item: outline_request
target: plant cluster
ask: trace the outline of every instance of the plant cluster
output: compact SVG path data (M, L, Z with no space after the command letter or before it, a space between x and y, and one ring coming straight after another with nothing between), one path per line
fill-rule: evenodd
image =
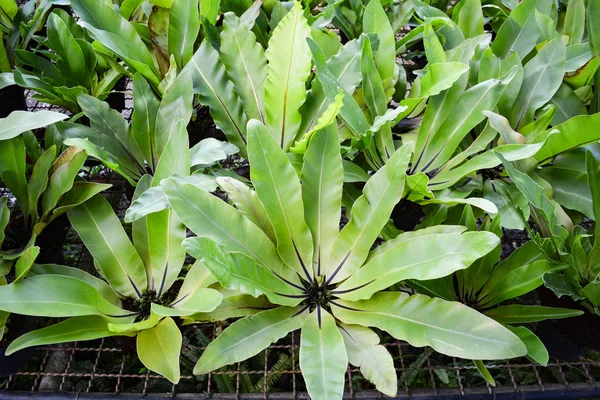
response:
M8 329L10 313L62 319L57 323L11 338L6 355L31 346L113 337L135 337L138 357L145 366L177 384L185 325L216 320L227 326L203 351L193 372L200 375L249 358L295 330L301 330L299 361L308 392L313 399L342 399L347 364L355 366L382 393L395 397L398 379L391 354L380 342L382 334L450 356L471 360L488 383L495 383L483 362L524 356L546 366L550 353L535 333L536 322L600 314L600 188L600 0L447 1L393 0L288 1L110 0L30 0L20 7L12 0L0 0L0 91L31 89L35 99L64 111L14 111L0 121L0 179L10 195L0 198L0 337L17 336ZM40 235L64 214L94 259L95 273L62 265L47 255ZM129 207L121 220L101 193L111 185L84 180L82 171L99 164L121 176L132 189ZM126 120L108 97L122 94L114 85L128 80L134 113ZM504 229L523 229L530 241L504 252ZM557 298L570 299L569 307L556 307L530 300L546 286ZM195 128L207 109L217 134ZM236 166L249 164L249 174Z

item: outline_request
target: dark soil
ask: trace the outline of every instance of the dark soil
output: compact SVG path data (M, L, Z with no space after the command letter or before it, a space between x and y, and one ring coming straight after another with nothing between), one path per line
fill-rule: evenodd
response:
M0 90L0 118L4 118L8 116L11 112L16 111L27 111L27 106L23 88L16 85L12 85Z
M125 109L125 96L126 84L127 82L125 76L116 83L114 87L112 92L108 95L105 101L109 104L111 108L116 110L120 112Z
M35 352L35 348L27 348L7 356L5 354L5 350L11 342L22 334L32 329L31 328L29 317L16 314L11 314L7 322L7 331L0 343L0 377L5 377L13 374L19 371L32 357Z
M405 199L402 199L394 208L391 215L391 219L392 219L396 228L403 231L412 231L416 226L425 216L421 206L415 203Z

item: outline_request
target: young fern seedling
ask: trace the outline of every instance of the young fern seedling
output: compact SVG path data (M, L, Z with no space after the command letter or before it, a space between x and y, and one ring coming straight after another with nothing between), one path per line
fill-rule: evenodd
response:
M525 347L513 333L487 317L461 304L428 297L384 290L397 282L408 279L435 279L465 268L497 246L499 239L489 232L466 232L460 227L431 228L416 232L407 232L370 252L372 246L402 195L412 144L405 144L391 156L387 164L370 178L361 197L354 203L347 226L339 231L343 177L342 161L336 124L332 124L314 134L306 151L300 177L272 134L257 120L248 123L248 154L255 191L228 178L218 180L236 207L173 177L160 183L174 211L197 236L184 240L184 247L204 264L225 287L255 296L264 295L274 304L272 308L235 322L207 347L193 372L200 374L249 358L292 331L301 329L300 364L310 397L321 399L342 399L347 362L360 367L364 375L386 394L396 395L397 381L391 355L380 345L378 335L368 327L377 327L416 346L430 346L442 353L463 358L490 359L515 357L526 354Z

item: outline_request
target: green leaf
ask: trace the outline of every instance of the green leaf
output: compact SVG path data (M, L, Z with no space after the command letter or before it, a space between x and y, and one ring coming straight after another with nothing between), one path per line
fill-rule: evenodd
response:
M200 29L199 6L199 0L176 0L170 8L169 16L168 39L168 46L169 54L174 55L179 69L182 69L192 57L194 50L194 46Z
M94 315L120 317L131 313L112 304L101 296L94 288L84 281L70 276L50 275L37 275L6 286L0 286L0 310L26 315L50 317L68 317Z
M556 107L556 113L552 121L552 125L558 125L578 115L583 115L587 114L587 109L584 103L568 85L563 83L559 88L549 102Z
M363 195L357 199L352 208L350 219L334 242L327 264L330 268L326 274L332 282L338 282L344 279L360 268L365 260L372 245L389 219L393 208L402 196L406 177L406 171L413 147L409 142L394 153L383 167L372 176L366 184L363 190Z
M34 165L29 181L27 184L27 190L28 208L36 219L38 216L38 201L43 192L46 190L49 179L48 175L56 156L56 146L52 146L45 151L38 159Z
M363 38L351 40L347 43L333 56L326 61L325 65L334 82L338 82L340 87L349 93L353 93L356 87L360 84L362 77L360 69L360 59L362 43ZM302 123L298 133L303 134L313 130L321 116L328 108L332 102L329 95L326 94L325 87L318 78L312 81L311 89L307 93L306 101L302 106L300 110L302 115ZM338 94L337 89L327 86L331 90L334 98ZM368 123L365 122L366 130Z
M66 212L70 209L75 207L83 203L97 194L111 187L111 184L104 184L92 182L74 182L72 188L66 193L62 197L53 211L51 219L52 220Z
M120 307L121 301L116 291L112 288L102 279L96 277L80 269L61 265L51 264L46 264L42 265L34 264L28 275L30 277L40 275L56 275L73 277L83 281L91 286L107 300L115 306Z
M264 294L271 301L277 304L289 306L297 306L302 299L297 298L301 293L282 279L283 278L299 287L299 280L285 275L278 277L273 273L273 267L258 264L252 259L240 253L227 253L225 248L208 239L195 237L188 239L184 242L184 246L191 255L203 262L210 271L219 281L223 285L229 289L249 294L256 297Z
M13 282L17 282L24 279L27 275L40 252L40 248L36 246L33 246L26 249L17 260L15 267L15 278Z
M92 37L117 55L136 71L140 73L155 86L159 84L161 77L155 66L153 58L132 24L120 16L107 2L94 0L73 0L71 4L75 12L81 19L81 24L91 33Z
M360 367L360 371L363 376L374 384L379 391L391 397L395 397L397 393L397 381L396 372L392 357L386 348L380 344L379 336L369 328L358 325L354 325L338 324L343 337L349 363L356 367Z
M587 3L586 18L588 37L589 42L592 48L593 53L596 54L600 53L600 2L597 0L589 0Z
M193 92L199 94L199 103L209 106L211 115L215 123L224 133L230 141L243 151L241 155L245 155L246 139L246 126L247 118L243 111L241 100L234 88L233 84L228 78L224 67L219 58L219 54L208 42L204 40L184 70L190 71L193 82Z
M420 91L418 95L421 98L427 98L436 95L452 86L463 74L469 70L468 65L457 62L442 62L438 63L429 64L429 69L421 79L420 77Z
M560 319L574 317L582 315L584 312L581 310L539 306L535 305L531 305L509 304L511 305L502 306L493 308L485 312L486 315L503 324L522 324L543 321L549 319Z
M114 336L134 336L134 334L128 333L115 333L110 331L107 326L109 322L102 317L94 315L88 316L74 317L53 325L24 334L12 342L6 351L6 355L12 354L22 349L35 346L40 346L52 344L65 343L77 341L85 341Z
M68 118L68 116L64 114L52 111L41 110L43 111L32 112L24 111L14 111L5 118L0 118L0 141L7 140L15 137L26 131L40 128L45 126L50 125Z
M565 265L556 264L546 260L538 260L528 264L524 265L509 272L500 279L490 279L486 284L482 290L485 295L483 302L488 308L506 300L511 299L529 292L542 285L543 281L542 277L546 273L565 268Z
M526 349L518 337L495 321L460 303L452 302L417 294L413 295L397 292L382 292L374 295L371 299L358 302L340 301L340 304L351 309L334 307L334 315L345 323L376 327L387 332L397 339L405 340L415 347L431 346L436 351L451 356L470 359L491 360L510 358L525 355Z
M209 345L194 368L194 375L203 374L217 369L223 366L237 362L243 361L259 353L271 344L284 337L290 332L299 329L302 325L306 317L306 312L293 316L300 310L290 307L279 307L274 309L261 312L252 316L244 318L235 322L213 341Z
M266 121L265 117L264 84L266 77L267 60L262 46L257 42L254 34L247 25L233 13L229 12L224 14L223 27L221 34L221 59L230 78L244 106L245 113L249 119L259 119L264 125Z
M154 145L153 141L156 136L155 126L159 107L159 102L153 92L148 83L140 73L136 73L133 78L133 92L134 110L132 115L131 134L144 159L148 162L150 168L154 170L158 161L154 156Z
M186 182L171 179L165 180L161 183L170 205L187 227L200 237L206 237L224 246L230 251L243 253L254 259L262 265L284 274L287 269L289 273L293 272L283 264L274 245L264 232L234 208L216 197Z
M72 83L72 86L80 85L87 88L91 87L90 77L86 70L86 60L82 49L75 39L73 35L69 30L65 22L55 13L51 13L48 18L47 27L48 41L52 50L53 50L61 57L59 67L62 66L61 71L64 73L69 73L65 77L67 81Z
M537 363L543 366L547 366L549 358L549 354L541 340L527 328L521 326L517 327L507 326L507 328L520 338L527 348L527 357Z
M0 197L0 248L5 238L5 230L10 220L10 210L8 206L8 197Z
M243 183L235 179L227 177L218 177L216 180L218 184L227 194L229 199L241 214L261 229L271 240L274 244L277 240L270 220L269 219L264 206L260 201L255 191L251 189Z
M313 241L311 233L304 219L304 209L301 184L295 171L282 148L278 144L266 127L256 120L251 120L248 125L248 154L251 167L251 179L255 187L258 197L263 204L273 226L277 240L277 249L283 261L300 274L307 272L313 259Z
M335 319L327 311L317 308L316 312L309 314L302 325L300 351L300 366L310 398L327 400L332 399L339 399L343 394L346 370L348 363L348 359L342 335L336 324Z
M493 250L499 243L498 237L491 232L464 232L460 231L444 233L437 232L435 228L428 228L432 233L422 232L417 237L410 233L405 233L379 247L369 257L365 265L335 290L343 293L339 296L346 300L357 300L369 298L373 294L403 280L411 279L422 280L427 280L439 278L449 275L455 271L465 269L476 260ZM342 292L367 284L363 288L346 293Z
M509 18L507 18L498 31L497 35L491 47L495 54L501 58L505 58L514 50L522 60L535 46L540 33L535 17L535 10L544 15L550 15L551 10L553 3L551 0L525 0L518 4L516 8L512 11Z
M250 295L244 294L233 294L226 296L218 307L213 311L209 313L198 313L194 314L188 318L184 318L184 325L198 321L208 321L213 322L222 321L231 318L239 318L253 315L264 310L270 309L274 306L263 296L256 298Z
M563 34L569 37L569 43L570 45L581 43L584 34L586 19L586 14L585 16L586 9L584 0L571 0L567 3L565 18L563 24Z
M339 140L336 127L330 126L318 132L314 135L304 156L301 178L303 183L302 188L303 203L311 206L304 208L304 216L312 235L314 253L313 258L313 266L316 262L316 276L321 275L321 260L327 257L339 232L339 218L341 210L342 187L344 179L344 175L340 153Z
M480 0L463 0L463 3L458 14L458 25L466 38L472 38L484 34L484 22L483 11Z
M336 122L336 118L339 113L343 103L343 94L341 93L336 96L335 101L331 103L319 118L316 124L313 128L301 136L299 140L295 141L294 145L289 148L289 153L301 154L305 153L309 142L313 135L319 130L323 129Z
M41 202L42 208L42 215L47 215L55 208L63 195L72 189L75 180L84 163L87 158L87 154L79 148L73 147L68 148L57 158L49 172L50 173L47 188L42 195Z
M600 113L590 115L583 115L574 117L569 120L546 131L542 134L537 136L535 142L544 142L544 144L535 156L536 161L542 163L559 154L574 148L600 140L600 131L596 128L600 122Z
M127 236L118 218L107 201L100 195L96 195L78 207L71 209L68 213L69 220L94 258L95 263L103 277L122 295L130 297L141 297L141 293L146 290L147 286L146 272L142 260Z
M306 97L305 82L309 76L311 69L311 63L310 50L306 41L310 34L310 28L303 15L301 3L295 2L291 10L281 21L273 31L265 55L268 62L267 69L267 76L264 87L265 106L267 125L271 133L281 148L287 150L290 144L296 139L302 118L299 109L305 101Z
M379 46L375 58L380 77L384 83L394 75L395 63L395 38L393 29L383 8L380 0L374 0L369 2L365 8L363 16L363 29L364 33L375 33L379 41Z
M562 83L563 76L565 72L566 52L566 48L562 38L557 38L547 43L525 66L523 82L509 118L511 125L518 129L521 126L533 122L536 110L549 101Z
M179 360L181 351L182 341L182 335L176 323L171 318L166 317L157 325L151 329L141 331L137 336L137 350L140 361L149 369L162 375L175 384L179 382L180 376Z
M233 144L224 141L220 141L214 138L205 138L190 149L190 162L192 167L197 166L204 167L208 167L213 165L217 162L225 159L229 156L238 152L239 148Z

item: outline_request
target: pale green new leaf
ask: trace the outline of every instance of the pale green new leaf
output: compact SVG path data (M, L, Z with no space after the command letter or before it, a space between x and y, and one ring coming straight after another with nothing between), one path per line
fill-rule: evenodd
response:
M300 309L289 307L279 307L274 309L261 312L252 316L236 321L213 341L209 345L194 368L194 374L203 374L229 364L242 361L257 354L276 341L301 327L306 317L305 313L294 316Z
M178 326L171 318L165 317L161 322L151 329L141 331L137 336L137 350L139 359L147 368L160 374L175 384L179 382L180 376L179 360L180 356L182 341L182 336Z
M200 288L195 292L179 302L172 303L171 306L164 306L153 303L151 307L153 312L161 316L169 316L173 317L182 316L188 316L196 313L213 311L222 301L223 297L218 291L208 288Z
M463 0L463 4L458 14L458 25L466 38L470 38L475 37L484 33L484 20L483 11L480 0Z
M319 310L310 314L306 318L302 327L300 350L300 365L309 395L314 399L332 400L339 399L343 391L348 360L344 340L333 316L324 310Z
M527 350L519 338L497 322L458 302L452 302L417 294L413 295L397 292L382 292L374 295L371 299L358 302L342 301L339 303L354 310L337 307L333 309L334 315L345 323L376 327L387 332L397 339L405 340L415 347L429 346L440 353L461 358L485 360L493 360L524 356Z

